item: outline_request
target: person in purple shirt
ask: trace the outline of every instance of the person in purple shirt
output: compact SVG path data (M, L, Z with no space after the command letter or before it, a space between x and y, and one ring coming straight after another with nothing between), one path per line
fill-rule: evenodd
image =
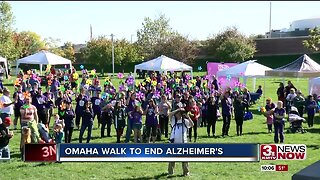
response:
M279 136L280 138L280 143L283 143L284 141L284 125L285 121L284 120L286 113L285 109L283 107L283 103L282 101L278 101L277 106L274 111L274 122L273 120L275 134L274 135L274 142L277 143L279 142Z
M98 122L98 128L100 128L101 120L101 107L100 105L103 101L101 97L101 91L97 91L96 94L96 96L92 97L91 100L93 111L94 115L93 113L93 121L95 118L95 116L97 116Z
M58 90L60 86L60 82L58 81L56 76L55 75L51 83L50 90L53 94L54 95L54 99L57 99L58 97L58 91L60 90Z
M24 103L24 99L22 90L22 86L17 86L17 90L13 95L13 99L18 99L15 101L14 108L14 117L15 115L14 122L14 128L16 131L17 127L18 119L21 118L20 108L22 107Z
M152 99L150 100L149 100L148 104L144 112L144 113L146 116L146 120L145 125L146 123L147 138L148 136L147 142L150 143L151 137L154 144L156 140L158 121L157 117L158 111L158 106L156 106L153 99Z
M35 100L34 104L37 109L38 116L39 118L39 122L41 122L46 125L47 128L48 126L48 121L46 113L46 109L47 97L43 95L42 89L40 86L38 89L38 92L36 96L35 95Z
M134 132L134 143L142 142L141 141L141 137L142 121L142 116L143 112L141 106L136 104L133 111L132 110L130 114L129 112L129 116L130 116L132 120L131 124L132 122L132 128Z
M87 96L82 93L85 91L82 91L78 96L76 99L76 106L75 110L76 114L76 124L78 130L79 128L80 122L82 115L83 110L84 112L85 105L84 107L85 103L89 100L87 100Z
M228 136L228 133L230 125L232 112L233 108L232 104L232 100L228 91L226 91L221 97L222 114L223 120L222 136Z
M309 95L307 100L306 103L306 109L308 117L307 120L309 129L311 127L313 127L314 117L316 112L317 104L312 95Z

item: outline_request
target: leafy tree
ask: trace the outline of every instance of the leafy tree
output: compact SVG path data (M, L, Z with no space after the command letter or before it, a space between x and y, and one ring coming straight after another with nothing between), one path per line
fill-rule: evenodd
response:
M74 63L76 59L75 56L75 52L73 46L74 45L70 42L66 42L62 48L63 52L63 57L68 59L72 61Z
M120 39L122 40L117 40L115 43L115 63L120 64L118 65L125 66L127 63L132 62L137 62L142 61L143 57L142 58L140 51L139 53L139 49L136 44L132 44L128 41L124 39Z
M177 33L176 35L169 38L166 42L160 43L159 42L158 46L155 50L155 54L156 56L165 55L175 59L182 60L180 61L192 63L199 53L198 43L195 41L190 41L188 38L181 35Z
M225 62L239 61L239 60L243 61L247 59L252 58L254 54L256 51L254 45L253 47L251 43L244 42L243 39L237 39L229 38L222 42L218 48L217 49L217 57Z
M15 47L19 54L19 58L25 57L29 55L33 54L39 51L40 50L45 48L45 43L42 39L41 41L41 36L34 32L28 31L21 31L23 32L13 34Z
M60 46L59 47L60 39L56 39L52 37L48 37L50 38L45 38L44 40L45 44L45 48L42 50L46 50L50 52L63 57L65 56L64 52Z
M156 19L152 19L148 17L144 18L144 22L142 24L142 28L137 31L137 45L140 47L142 55L143 56L148 59L150 59L156 57L155 50L159 43L166 43L175 33L172 29L169 24L169 19L163 14L159 14L159 15Z
M111 40L106 38L105 36L99 36L101 37L91 39L87 44L86 48L80 50L83 57L87 63L97 64L99 66L103 66L103 65L112 63L112 56L111 52L112 44Z
M113 63L112 62L112 41L104 36L99 36L101 37L95 38L93 39L88 42L86 48L80 50L83 58L88 63L97 64L98 66L105 67L105 65ZM115 64L122 65L120 66L124 66L129 62L133 62L139 61L143 60L139 53L138 49L135 44L132 44L126 40L122 39L123 40L118 40L114 42L114 56Z
M320 27L315 27L314 29L310 29L309 32L310 32L309 37L309 39L303 41L303 43L304 47L305 47L312 51L319 51L320 45Z
M236 27L230 27L232 28L228 28L224 31L208 39L205 45L206 52L210 55L214 55L215 58L225 62L230 62L243 61L252 57L256 51L255 46L255 44L252 38L249 38L244 35L240 33Z
M2 56L8 59L9 60L13 60L17 58L18 56L18 52L14 49L13 32L12 26L14 23L14 14L13 16L11 5L7 2L1 1L0 4L0 56Z

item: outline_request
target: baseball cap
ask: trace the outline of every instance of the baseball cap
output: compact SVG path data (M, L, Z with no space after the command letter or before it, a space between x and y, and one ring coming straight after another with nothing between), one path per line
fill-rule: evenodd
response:
M8 117L4 118L4 119L3 123L6 124L10 125L11 123L11 119Z

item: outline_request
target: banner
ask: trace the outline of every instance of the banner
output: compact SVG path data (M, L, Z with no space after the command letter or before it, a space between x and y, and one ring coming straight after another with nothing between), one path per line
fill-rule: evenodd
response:
M208 62L207 65L207 74L211 77L214 75L216 75L217 72L222 70L227 69L236 65L238 64L236 63L220 63ZM218 77L218 79L217 79L219 83L220 88L224 89L227 87L229 87L234 88L237 84L238 81L239 83L239 78L233 77ZM212 82L212 78L210 78L209 77L210 82L209 80L210 84Z
M65 162L69 161L74 162L78 161L84 162L91 161L102 162L100 161L121 162L164 162L174 161L205 162L216 161L225 162L255 162L259 161L259 146L256 144L195 144L191 143L183 144L178 144L172 143L174 144L60 144L57 146L58 150L58 161Z

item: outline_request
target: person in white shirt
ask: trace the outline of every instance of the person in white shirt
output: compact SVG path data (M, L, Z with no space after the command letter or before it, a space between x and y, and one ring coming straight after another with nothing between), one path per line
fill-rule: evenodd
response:
M3 95L0 99L0 103L2 104L0 118L2 119L6 119L4 118L9 117L14 113L13 106L14 104L17 99L16 97L15 101L11 101L10 97L9 99L10 93L10 91L6 88L5 87L3 91Z
M173 143L187 143L187 136L188 128L190 128L194 126L194 124L190 117L186 114L186 112L184 108L180 108L176 110L169 113L169 118L171 122L172 129L170 138L170 142ZM188 162L182 162L183 174L185 176L189 176L189 166ZM173 175L175 166L175 162L169 162L168 168L168 172L169 176Z
M290 94L287 95L286 100L287 104L286 102L286 112L289 112L291 108L292 104L293 106L293 101L297 95L294 88L291 88L290 90Z

